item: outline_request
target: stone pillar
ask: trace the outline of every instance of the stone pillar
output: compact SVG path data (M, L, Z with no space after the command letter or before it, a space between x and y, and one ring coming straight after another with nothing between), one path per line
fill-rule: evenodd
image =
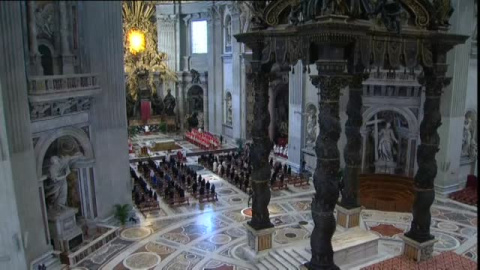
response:
M247 75L247 79L250 80L255 90L254 113L256 116L253 123L252 132L253 145L251 148L250 160L253 167L251 178L251 185L253 192L252 213L253 211L252 220L247 223L256 230L259 230L274 227L269 218L268 206L271 195L269 185L270 169L268 157L272 148L272 144L268 136L268 127L270 120L270 116L268 110L268 81L267 74L262 70L261 57L263 46L263 42L259 41L248 45L252 50L252 59L251 63L252 67L251 73Z
M28 98L24 49L22 8L25 7L22 2L0 1L0 48L2 48L2 57L0 57L0 73L1 97L3 101L0 105L0 118L4 127L0 131L0 183L0 189L2 194L0 200L0 208L5 218L0 219L0 257L7 256L11 259L7 261L0 260L0 269L26 269L23 265L28 264L38 257L51 250L50 244L46 241L40 200L35 163L35 155L33 147ZM12 227L15 223L16 227Z
M268 110L270 114L270 123L268 127L268 131L270 140L275 144L274 140L275 132L275 123L276 121L275 116L276 118L275 111L275 94L274 85L270 84L268 88L269 101L268 104Z
M89 64L90 72L99 74L98 78L102 89L101 93L96 96L90 110L89 118L92 130L91 141L95 152L94 177L99 180L95 182L95 187L97 204L98 218L103 219L112 215L115 204L131 204L131 181L129 173L129 160L127 148L128 136L127 131L125 82L123 64L122 2L109 1L98 1L96 2L82 2L84 12L81 13L83 23L82 32L85 49L88 53L86 60Z
M238 42L232 37L231 41L232 45L232 84L233 88L231 92L232 96L232 116L233 138L236 139L242 137L242 119L244 118L242 115L242 99L244 96L244 91L242 91L241 79L242 75L242 68L241 43ZM232 35L236 34L241 32L241 27L239 18L240 16L240 10L235 2L229 6L230 13L231 17Z
M62 55L62 74L74 74L73 60L73 56L70 50L68 38L68 25L67 16L69 13L67 9L66 1L59 1L58 4L59 4L60 24L61 47Z
M208 105L208 86L205 82L205 84L203 84L203 116L204 126L204 130L209 131L208 129L209 125ZM206 83L207 78L206 76L205 81Z
M355 222L349 222L342 225L347 228L359 226L360 205L358 199L358 191L359 187L358 176L361 168L362 158L361 148L362 150L362 138L360 131L363 121L361 109L362 109L362 97L363 87L362 83L368 76L368 74L361 73L354 76L349 86L349 97L346 110L348 117L348 119L345 125L345 133L347 138L347 142L344 151L345 167L343 173L343 186L341 202L340 205L343 207L337 209L339 215L347 215L348 220ZM349 209L348 213L340 210L342 209ZM351 211L356 208L359 211ZM337 222L341 219L339 218Z
M179 114L180 126L180 130L183 132L185 128L184 123L185 125L185 111L184 86L184 82L179 81L179 82L176 83L176 92L178 93L177 100L177 106Z
M74 167L77 171L78 182L79 188L78 190L81 201L81 212L83 217L88 220L92 220L96 218L97 212L95 200L95 190L93 185L94 181L93 176L93 167L95 162L92 158L92 160L82 160L75 162Z
M439 170L435 182L435 192L445 195L463 188L461 183L465 183L468 173L462 170L461 154L464 122L465 121L466 105L469 101L467 92L469 77L470 50L472 46L472 38L469 38L462 44L457 45L447 54L446 61L449 67L446 75L452 78L451 84L444 89L443 97L440 106L440 112L442 116L442 125L438 131L441 137L440 144L440 149L436 158L439 164L449 168L446 170ZM450 30L451 33L466 35L471 36L471 25L477 22L474 13L478 9L474 6L476 1L469 1L453 0L451 2L455 10L449 21L451 25ZM475 71L475 85L477 75Z
M0 81L0 189L3 195L0 198L0 211L4 217L9 217L0 220L0 225L1 229L0 236L3 240L0 244L0 269L27 269L27 265L25 255L25 251L22 244L22 237L21 233L18 208L14 190L14 181L11 168L7 135L7 128L3 110L4 106L2 95L2 81ZM0 3L0 5L0 11L2 8Z
M349 82L348 76L341 71L346 70L347 61L341 60L317 60L316 64L319 75L311 75L312 84L318 89L319 99L319 112L318 117L320 132L317 138L315 148L317 159L317 164L313 179L316 192L311 204L312 214L315 226L312 233L310 243L311 243L312 257L310 261L306 265L308 269L339 269L335 264L333 258L334 253L331 240L336 228L336 222L333 212L339 196L339 181L340 155L337 143L340 137L341 127L339 113L339 99L341 89L347 86Z
M37 32L35 17L36 1L27 1L28 13L28 18L29 40L29 45L30 67L30 75L43 75L43 68L41 64L41 60L40 55L38 51Z
M410 231L404 234L405 242L404 254L409 257L418 261L425 260L432 256L434 240L434 236L430 234L431 217L430 208L434 201L435 196L434 185L434 181L437 174L437 164L435 158L436 153L439 151L440 139L437 129L441 126L440 99L444 87L450 83L450 79L445 76L447 69L447 65L439 61L445 60L446 50L446 46L438 45L433 45L436 54L433 59L437 59L440 63L434 63L432 67L423 66L424 74L420 81L425 87L426 93L426 97L424 105L424 116L420 126L420 133L421 143L418 147L417 154L418 170L414 179L414 184L415 194L413 208L412 212L413 216ZM416 257L417 254L421 254L421 258ZM414 252L414 250L420 251L422 252Z

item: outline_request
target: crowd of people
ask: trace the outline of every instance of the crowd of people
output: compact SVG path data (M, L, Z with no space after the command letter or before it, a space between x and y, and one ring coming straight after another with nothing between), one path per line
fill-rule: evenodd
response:
M230 152L230 153L214 155L211 153L207 155L201 155L198 159L198 163L213 171L215 173L227 180L242 190L247 193L250 187L249 183L252 170L252 167L250 163L250 160L247 155L241 154L237 152Z
M185 134L185 136L186 140L206 150L207 149L217 149L221 144L220 140L212 134L208 132L202 132L196 129L193 129L189 132L188 130Z
M146 185L147 182L154 189L170 204L189 202L185 192L190 192L196 198L197 194L201 196L212 196L216 195L215 189L215 185L204 179L194 170L189 167L184 163L171 156L168 162L165 157L157 163L151 159L146 162L137 163L137 170L142 173L145 180L142 185ZM156 196L154 191L152 196Z

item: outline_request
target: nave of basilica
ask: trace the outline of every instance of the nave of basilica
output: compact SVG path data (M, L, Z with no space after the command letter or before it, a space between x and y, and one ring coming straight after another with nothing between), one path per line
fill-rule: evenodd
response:
M477 269L477 0L358 0L178 1L0 1L0 182L0 269L18 270L117 270L166 269L171 270L322 269Z

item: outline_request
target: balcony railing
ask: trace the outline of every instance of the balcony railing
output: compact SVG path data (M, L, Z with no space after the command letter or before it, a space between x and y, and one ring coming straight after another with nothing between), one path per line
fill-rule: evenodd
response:
M69 75L63 75L41 76L30 77L28 85L28 91L30 95L35 95L50 94L62 92L68 92L91 89L98 88L100 87L98 83L98 75L94 74L71 74Z

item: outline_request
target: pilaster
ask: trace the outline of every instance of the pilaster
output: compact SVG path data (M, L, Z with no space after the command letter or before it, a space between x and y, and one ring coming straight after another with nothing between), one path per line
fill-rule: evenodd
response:
M99 74L99 79L102 92L96 98L91 108L91 139L95 153L95 160L94 173L98 215L101 219L109 217L113 211L113 205L131 203L131 196L128 151L128 144L125 94L125 81L123 67L122 2L115 2L103 1L101 2L81 2L84 6L84 28L85 50L89 52L88 57L91 72Z
M445 88L442 97L440 108L442 119L442 124L438 131L440 135L440 149L437 155L438 165L449 169L443 170L439 170L435 182L435 190L439 193L444 194L453 192L462 188L460 184L466 181L466 175L460 173L461 162L460 162L465 114L465 105L467 101L467 89L469 62L472 43L471 37L463 44L455 46L447 55L447 64L449 68L447 72L447 76L452 78L451 84ZM470 27L464 27L471 24L474 19L474 1L457 1L452 1L455 11L450 19L451 26L450 32L457 34L471 35L471 31Z
M1 170L0 175L7 180L1 182L6 184L6 189L1 189L2 194L6 194L2 198L14 198L13 202L9 202L5 205L9 211L14 211L13 203L17 203L19 225L15 231L8 225L6 230L0 229L8 246L12 246L20 253L25 252L27 264L37 257L51 249L45 239L40 196L37 181L33 146L32 142L27 91L27 83L24 50L24 45L22 23L21 2L14 2L2 1L0 5L0 46L4 55L0 59L0 81L3 100L3 104L0 108L3 112L1 118L5 120L6 139L2 134L0 149L2 166L8 164L5 171ZM12 263L23 264L17 254L12 256ZM13 184L14 192L9 193L5 190L11 189L10 178L15 180ZM16 216L11 219L7 214L7 220L9 225L16 221ZM13 267L8 269L26 269ZM5 161L9 155L9 161Z

